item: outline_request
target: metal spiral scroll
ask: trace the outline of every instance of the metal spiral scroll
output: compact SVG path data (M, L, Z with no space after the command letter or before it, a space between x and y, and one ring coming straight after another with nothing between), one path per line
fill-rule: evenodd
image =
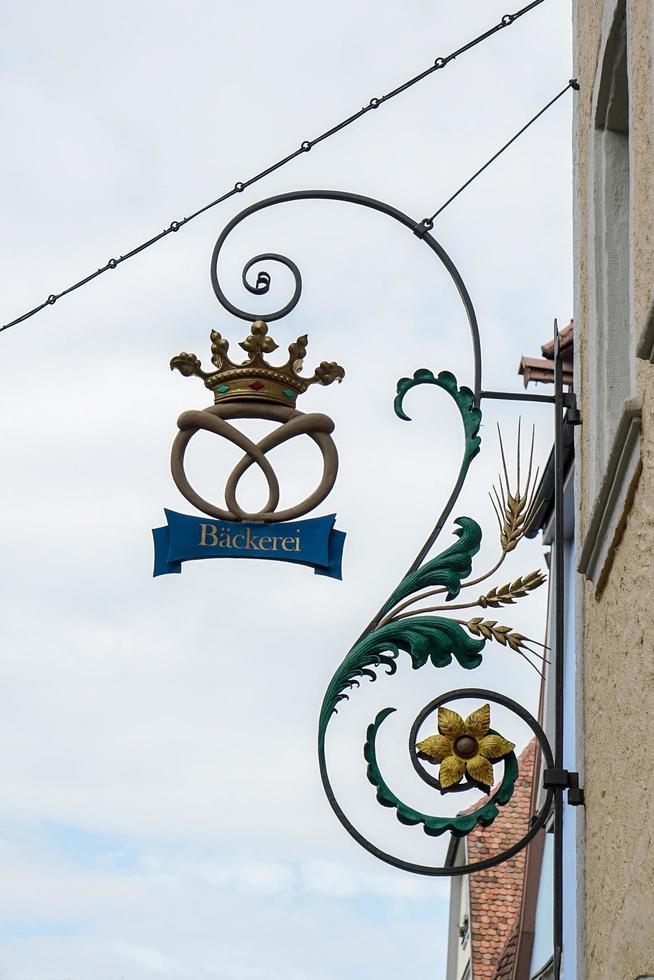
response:
M271 275L266 271L260 271L254 285L249 282L248 274L252 268L260 262L269 261L281 264L290 270L294 279L294 291L291 300L279 310L264 314L251 314L236 307L227 299L220 286L217 274L217 261L220 250L225 239L234 226L235 220L225 229L215 245L211 265L211 280L214 291L221 304L230 312L240 318L248 320L253 319L262 319L269 322L282 318L293 310L299 301L302 291L302 280L299 268L292 260L278 253L263 253L255 256L248 261L244 267L242 274L242 283L249 292L256 295L263 295L269 291L271 283ZM239 218L247 216L244 211Z
M451 664L453 656L465 669L474 669L482 662L482 651L490 638L506 644L507 636L513 638L512 649L519 651L525 638L503 626L494 631L480 620L467 623L439 616L400 612L420 597L421 588L446 594L445 602L452 602L462 588L486 578L498 568L503 558L489 573L469 583L464 581L471 573L473 557L479 549L482 534L479 526L471 517L456 518L455 543L433 558L427 556L452 513L472 461L480 448L482 381L480 337L474 308L464 282L451 259L429 231L429 223L413 219L385 203L367 197L338 191L310 190L278 195L256 203L236 215L223 230L215 245L211 265L211 281L218 300L230 312L243 319L277 320L293 310L301 297L302 279L295 262L277 253L263 253L247 261L241 278L247 291L260 296L268 292L272 278L267 270L260 271L254 284L247 279L254 266L263 261L279 262L292 272L294 283L293 296L281 309L268 312L240 310L226 298L218 279L218 261L226 238L245 218L271 206L306 200L328 200L354 204L386 214L410 230L432 250L451 277L466 311L473 346L474 382L472 389L459 385L451 372L422 369L398 382L395 411L399 418L408 421L403 405L406 393L416 386L433 385L446 393L455 401L462 421L465 443L462 461L452 493L423 547L391 596L359 637L334 674L323 699L318 728L318 753L321 777L329 804L345 829L362 847L384 862L410 872L432 876L453 876L479 871L507 860L527 845L545 823L553 802L553 790L548 789L542 808L532 819L527 833L510 848L481 862L456 867L415 864L379 849L354 826L337 801L327 768L326 732L340 705L364 677L374 682L377 669L385 668L390 675L396 673L400 651L407 653L415 670L429 663L438 668ZM496 792L469 816L441 817L420 813L397 798L382 776L376 756L376 737L381 724L395 709L386 707L369 726L364 751L370 782L375 786L379 803L396 811L397 820L406 825L421 825L429 837L448 832L462 837L476 826L489 826L510 798L517 775L517 762L512 752L503 757L504 774ZM413 766L424 781L438 789L438 781L422 767L414 746L417 732L426 717L449 702L464 698L479 698L508 707L534 731L547 769L553 766L552 750L538 722L519 704L495 692L472 688L443 693L420 712L411 730L410 755ZM506 494L519 522L526 523L525 496L512 496L507 478ZM534 573L523 580L523 593L545 580ZM504 555L518 543L508 536Z
M395 208L383 202L365 196L330 190L306 190L277 195L255 203L239 213L225 226L216 243L212 255L210 272L213 289L221 305L235 316L245 320L262 319L269 322L282 318L297 306L302 292L302 278L298 266L289 258L278 253L262 253L250 259L243 268L242 281L248 292L262 296L270 290L271 278L268 272L260 273L254 285L248 281L248 273L258 262L269 261L280 263L292 272L294 283L294 291L290 300L278 310L269 312L242 310L228 300L220 284L218 274L218 262L224 243L235 227L248 217L262 210L281 204L309 200L339 201L364 207L387 215L409 229L435 253L451 277L463 303L469 324L473 348L474 368L474 391L476 402L480 399L482 381L481 370L481 348L477 320L471 298L458 270L442 246L429 232L429 228L424 221L417 221Z

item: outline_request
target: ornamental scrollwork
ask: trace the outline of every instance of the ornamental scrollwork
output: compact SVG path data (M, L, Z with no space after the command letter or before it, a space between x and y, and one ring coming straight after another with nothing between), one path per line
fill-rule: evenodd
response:
M471 672L481 664L488 645L500 645L525 659L540 675L547 648L504 623L500 612L531 594L546 582L544 573L536 569L507 582L501 575L502 564L533 526L539 513L538 470L533 469L533 434L526 467L521 467L521 433L518 427L515 479L511 478L500 433L501 473L490 495L499 530L499 555L491 568L476 574L474 564L482 539L482 528L471 516L451 516L471 465L480 450L481 398L517 396L483 391L480 335L472 300L456 266L426 225L382 202L359 195L336 191L317 190L292 192L263 200L243 210L228 223L215 244L211 267L212 284L219 302L231 313L243 319L277 321L296 307L302 291L302 278L295 262L277 253L260 254L246 262L241 279L247 291L260 296L268 292L272 280L269 271L259 271L254 285L248 278L254 267L265 261L283 265L293 275L293 293L286 305L261 315L239 308L228 300L219 281L218 267L223 245L233 229L245 219L269 207L307 200L345 202L385 214L413 233L431 251L449 275L463 304L471 335L474 366L472 387L460 385L452 372L421 369L398 382L394 406L398 419L410 421L403 407L407 393L418 386L432 386L446 393L458 408L464 443L458 474L447 503L414 562L338 666L325 690L318 721L318 757L322 782L331 807L346 831L375 857L391 865L417 874L449 876L470 873L500 863L519 852L543 827L554 801L554 791L549 784L540 810L532 818L525 836L501 853L475 863L453 867L411 863L376 846L352 823L338 800L329 773L326 744L328 731L340 709L364 680L375 681L380 670L395 676L400 654L406 654L413 668L444 668L454 662ZM397 709L386 706L367 727L364 749L367 776L381 805L394 811L398 821L407 826L419 826L432 838L448 832L457 838L491 825L511 799L519 773L514 744L492 727L492 704L506 707L530 727L538 742L546 771L553 766L553 752L539 724L523 706L499 693L471 687L442 693L420 711L409 735L409 760L420 777L442 795L480 789L487 799L455 816L423 813L401 800L384 777L377 756L377 738L383 723ZM210 381L193 355L180 355L184 360L172 365ZM323 364L311 380L325 385L337 377L334 364ZM435 542L449 525L454 542L433 556ZM473 699L479 705L465 716L456 711L456 701ZM214 341L220 369L225 366L226 346L221 336ZM420 738L420 727L430 719L432 734Z
M492 568L473 578L473 563L482 542L482 529L475 520L465 515L454 519L455 544L408 572L383 605L379 616L345 657L328 686L320 713L318 744L321 769L328 782L325 745L328 727L341 702L347 700L362 678L375 680L380 667L395 675L399 653L407 653L415 670L427 665L446 668L454 659L463 669L472 670L481 664L487 643L497 643L521 655L540 673L539 665L531 659L546 660L540 644L496 620L478 616L466 619L451 616L455 610L502 608L524 598L545 582L545 575L539 569L508 583L497 583L479 595L479 585L497 575L507 555L515 549L529 529L537 513L536 487L539 473L533 469L533 433L526 476L522 481L519 427L515 480L510 479L500 432L502 472L491 497L499 523L499 556ZM364 748L368 779L375 788L379 804L395 810L398 821L407 825L420 825L428 836L438 836L448 831L455 836L464 836L477 826L488 827L511 798L519 771L513 744L490 727L490 704L484 704L465 719L448 707L438 707L438 733L411 746L414 756L439 763L438 779L430 780L419 765L417 772L443 793L470 788L480 789L491 798L481 806L452 818L423 813L403 802L392 790L381 772L376 749L380 726L396 709L389 707L380 711L368 728ZM450 371L436 375L424 368L398 382L395 411L399 418L410 421L404 411L404 397L411 388L423 384L434 385L447 393L458 407L463 427L464 449L456 486L461 486L480 447L481 413L469 388L459 386ZM503 764L501 781L491 797L495 765ZM478 591L477 597L464 601L455 601L470 588ZM417 604L436 598L441 600L426 606ZM399 859L390 863L405 864Z

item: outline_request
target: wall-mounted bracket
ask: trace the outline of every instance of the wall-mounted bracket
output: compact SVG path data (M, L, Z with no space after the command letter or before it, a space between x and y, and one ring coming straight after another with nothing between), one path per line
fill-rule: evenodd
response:
M543 787L547 789L550 788L560 788L568 790L567 804L574 806L585 805L584 790L579 785L579 774L576 772L571 772L565 769L550 768L545 770L543 776Z

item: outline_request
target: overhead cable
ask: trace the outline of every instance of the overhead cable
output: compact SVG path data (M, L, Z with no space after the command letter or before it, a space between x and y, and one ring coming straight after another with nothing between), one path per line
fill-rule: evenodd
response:
M433 227L435 219L478 177L535 122L569 90L579 91L579 82L575 79L571 79L566 86L541 109L479 169L429 217L422 220L416 233L419 237L425 232L430 231Z
M232 188L182 219L173 221L160 232L119 257L110 259L101 267L59 292L50 294L45 301L0 327L1 332L30 318L48 306L54 305L58 299L76 290L158 242L172 232L176 232L195 218L254 184L353 123L370 111L375 110L440 69L500 31L512 25L515 21L545 1L535 0L512 14L505 14L498 23L446 56L436 58L433 64L380 97L374 97L362 108L313 139L303 141L296 150L244 181L237 181Z

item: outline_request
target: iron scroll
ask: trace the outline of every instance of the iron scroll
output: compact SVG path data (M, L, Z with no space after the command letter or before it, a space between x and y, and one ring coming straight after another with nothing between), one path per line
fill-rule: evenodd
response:
M327 190L302 190L270 197L245 208L225 226L214 247L211 263L211 282L217 298L224 308L241 319L275 321L293 311L302 296L302 276L294 261L276 252L259 254L246 262L241 278L248 292L261 296L269 291L272 276L266 268L251 281L253 271L260 262L274 262L288 268L294 280L291 298L278 309L265 312L243 310L228 300L219 281L219 262L224 243L232 231L247 218L270 207L301 201L325 200L352 204L385 214L409 230L431 250L450 275L464 307L472 341L474 371L472 387L461 386L448 370L435 374L426 367L399 381L394 410L399 418L408 420L402 407L405 394L416 385L433 385L452 397L460 414L464 440L462 461L448 501L419 552L395 590L360 635L340 665L327 688L320 713L318 737L319 766L325 794L338 820L353 839L379 860L406 871L427 876L453 876L477 872L506 861L525 847L542 828L561 794L556 787L548 787L540 810L533 816L526 833L509 848L482 861L457 867L426 865L408 862L377 847L351 822L336 798L327 766L326 731L339 705L364 678L375 680L378 668L394 675L400 651L409 655L414 668L423 666L446 667L454 659L467 670L479 665L486 643L499 642L529 659L527 654L546 659L533 649L534 641L481 616L463 620L441 615L469 605L497 608L543 584L545 577L536 571L505 585L495 585L475 602L456 603L459 592L495 575L505 556L516 547L535 517L535 485L530 462L527 485L521 487L519 458L517 485L511 484L502 447L505 481L496 492L501 549L500 559L490 571L471 579L473 559L481 542L481 528L470 516L455 520L455 543L434 557L427 558L456 505L471 463L480 448L481 401L485 398L513 399L522 397L516 393L485 391L482 386L482 361L479 329L472 300L460 273L443 247L432 235L429 223L418 221L386 203L357 194ZM466 688L441 694L422 710L413 725L410 738L410 759L423 779L416 757L415 741L421 722L433 711L445 711L446 704L461 698L482 698L510 709L530 727L536 738L547 770L557 759L540 725L525 708L499 693L477 688ZM383 805L395 808L398 819L405 824L421 824L427 834L441 834L441 819L416 812L397 799L383 779L376 759L375 738L380 725L393 708L382 711L369 728L365 751L369 776ZM486 826L495 818L490 811L510 798L512 763L506 750L502 756L479 757L480 763L506 763L502 785L503 799L496 793L482 809L485 815L478 825ZM407 610L415 602L440 593L442 605ZM487 724L478 740L501 738ZM531 395L526 399L554 403L555 396ZM566 403L558 392L555 406L560 409ZM461 758L454 747L455 762L461 769ZM455 825L454 836L468 832ZM442 732L433 739L446 739ZM441 770L448 759L440 759Z

